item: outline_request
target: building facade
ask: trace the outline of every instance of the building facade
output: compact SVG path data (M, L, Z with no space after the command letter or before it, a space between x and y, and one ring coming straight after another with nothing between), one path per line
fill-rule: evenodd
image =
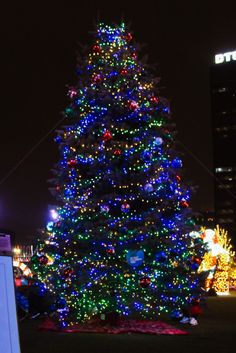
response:
M213 140L213 161L215 181L215 222L227 230L231 238L234 245L236 246L236 51L216 55L214 64L210 68L211 97Z

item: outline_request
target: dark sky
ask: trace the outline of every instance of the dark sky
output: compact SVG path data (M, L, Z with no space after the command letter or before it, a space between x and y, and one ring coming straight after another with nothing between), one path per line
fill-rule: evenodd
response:
M78 43L91 44L93 40L91 33L98 18L106 23L119 22L122 17L129 25L137 42L146 44L142 54L148 54L150 63L158 63L158 76L162 77L161 84L165 89L165 94L170 101L173 117L177 125L178 138L187 148L205 167L195 160L189 152L184 153L185 178L198 186L198 192L193 196L191 204L195 210L213 209L213 178L207 170L212 170L212 160L209 71L215 53L236 49L235 1L190 1L158 0L154 1L143 1L143 6L137 2L69 1L60 2L56 1L38 2L33 1L15 2L1 7L1 84L2 88L1 101L1 141L0 158L1 162L0 179L4 178L7 174L53 127L61 117L60 113L67 104L66 85L75 83L76 52L79 48ZM48 204L53 204L54 200L48 190L47 180L51 177L50 169L57 160L57 149L51 133L0 186L0 227L8 228L16 232L16 240L20 242L30 242L36 237L37 229L45 225Z

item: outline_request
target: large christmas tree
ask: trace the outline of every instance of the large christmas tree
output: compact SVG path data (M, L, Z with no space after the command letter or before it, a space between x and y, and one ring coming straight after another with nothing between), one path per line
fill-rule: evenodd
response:
M52 190L58 201L54 222L46 230L47 236L40 246L32 261L34 269L47 288L60 297L58 309L60 322L64 326L86 320L94 315L115 312L122 316L140 315L142 317L155 318L161 313L166 313L183 307L199 294L199 282L196 272L201 254L201 246L195 244L189 234L193 227L189 205L189 191L182 183L181 178L182 162L176 150L173 127L167 101L161 97L157 85L158 80L149 73L139 59L130 33L124 25L114 26L99 24L95 36L95 40L86 58L79 62L77 84L69 89L68 95L71 102L65 110L66 123L57 133L55 140L59 145L60 159L54 169L54 186Z

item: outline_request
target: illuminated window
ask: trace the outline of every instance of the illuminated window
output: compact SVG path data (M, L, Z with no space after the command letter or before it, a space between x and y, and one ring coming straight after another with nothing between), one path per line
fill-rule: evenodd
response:
M233 214L234 213L233 209L223 209L217 212L220 214Z
M218 189L224 190L222 189L228 189L232 188L232 185L230 184L220 184L219 186L218 184Z
M216 130L218 132L224 131L228 131L230 128L226 126L221 126L223 127L217 127Z
M219 94L220 93L228 91L227 90L227 88L225 87L222 87L218 88L218 90Z
M233 178L231 177L225 177L224 179L228 181L233 181Z
M232 223L235 221L233 219L229 218L219 218L219 223Z
M218 173L227 172L231 172L232 171L232 167L217 167L219 168L215 168L215 172Z

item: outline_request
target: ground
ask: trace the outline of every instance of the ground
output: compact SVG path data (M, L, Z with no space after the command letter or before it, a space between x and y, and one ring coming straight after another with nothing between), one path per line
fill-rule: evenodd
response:
M203 314L199 318L199 325L194 327L187 325L182 325L171 322L174 326L184 329L189 332L189 335L161 336L134 334L114 335L94 334L66 333L46 332L38 330L39 320L27 320L20 322L21 353L75 353L79 352L88 353L148 353L181 353L226 353L233 352L236 340L236 293L226 297L211 297L207 299Z

